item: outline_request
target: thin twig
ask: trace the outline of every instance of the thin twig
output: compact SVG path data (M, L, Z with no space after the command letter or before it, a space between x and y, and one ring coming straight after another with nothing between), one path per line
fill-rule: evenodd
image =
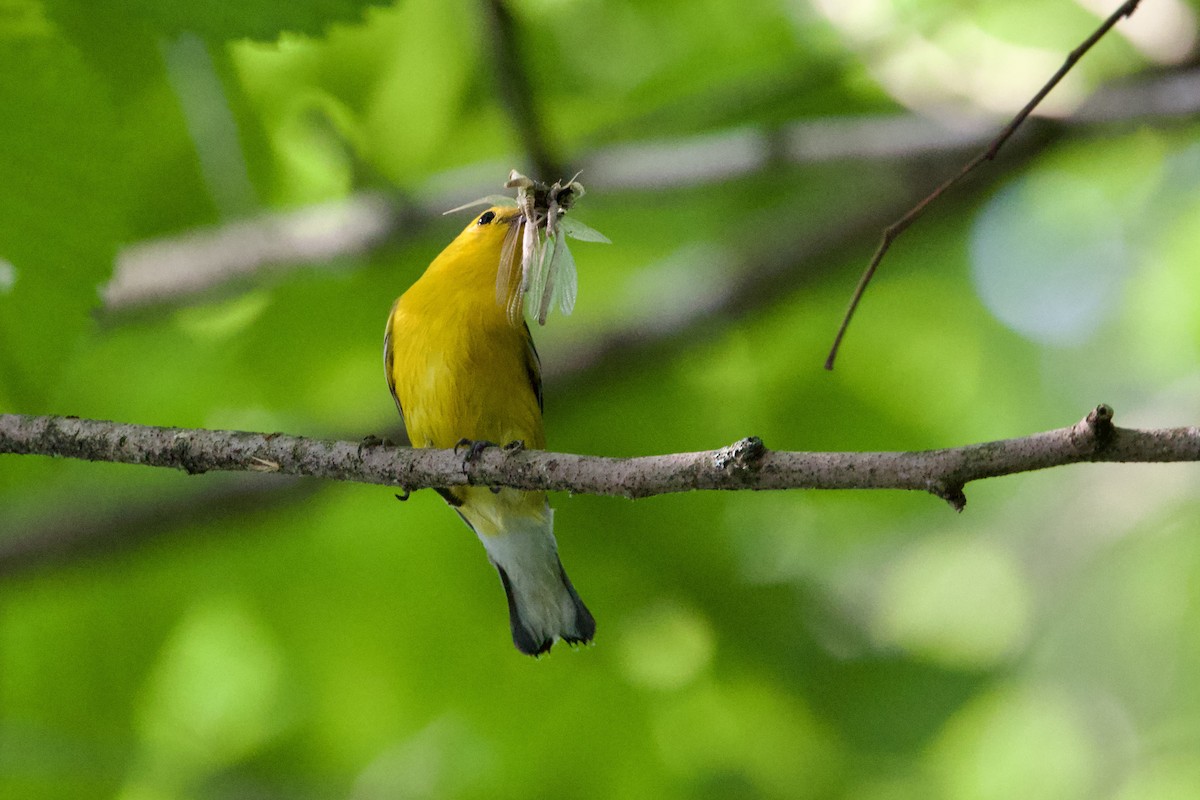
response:
M1013 439L921 452L771 452L754 436L719 450L632 458L619 458L491 448L469 461L453 450L415 449L377 443L339 442L276 434L154 427L56 416L0 415L0 453L28 454L176 468L192 474L218 470L273 473L403 487L408 490L461 485L500 486L635 498L690 490L791 489L905 489L931 492L960 510L965 503L962 487L975 480L1069 464L1100 461L1145 462L1200 461L1200 427L1148 430L1121 429L1113 426L1111 409L1101 404L1077 425Z
M951 187L959 182L985 161L993 160L1001 148L1030 114L1090 48L1097 42L1122 18L1132 15L1141 0L1128 0L1110 16L1081 44L1069 53L1063 65L990 143L987 148L961 168L958 173L944 182L883 232L881 241L857 285L825 363L826 370L832 370L838 351L852 317L878 266L894 241L921 216L927 207Z

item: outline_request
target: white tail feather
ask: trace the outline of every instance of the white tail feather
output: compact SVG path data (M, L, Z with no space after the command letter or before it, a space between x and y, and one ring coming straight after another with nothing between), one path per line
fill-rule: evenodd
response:
M552 533L553 511L546 506L542 515L510 514L496 533L488 535L475 526L493 564L497 567L508 598L514 644L523 652L536 655L545 652L558 639L574 642L589 642L594 634L595 622L565 574L558 556L556 541Z

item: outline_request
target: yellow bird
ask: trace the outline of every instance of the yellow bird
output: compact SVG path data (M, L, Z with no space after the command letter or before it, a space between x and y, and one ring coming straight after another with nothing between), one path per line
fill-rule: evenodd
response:
M384 354L387 380L413 447L453 448L463 442L508 444L518 441L533 449L545 449L540 363L528 326L519 312L522 289L522 270L511 268L523 260L516 231L525 221L522 208L493 206L474 219L394 304L386 327ZM547 652L557 639L583 644L592 640L596 623L561 566L553 533L553 516L545 492L458 486L438 491L482 541L506 591L513 642L521 652L535 656ZM553 218L563 213L551 207Z

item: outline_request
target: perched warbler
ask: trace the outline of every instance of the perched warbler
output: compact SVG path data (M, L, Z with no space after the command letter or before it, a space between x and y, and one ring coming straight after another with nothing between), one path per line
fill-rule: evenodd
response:
M518 198L492 197L480 202L499 202L480 214L437 256L418 280L394 303L386 326L384 356L387 381L414 447L456 448L467 444L468 459L484 445L520 443L535 450L545 448L540 361L522 312L524 308L542 323L553 299L568 313L574 301L574 264L563 240L564 233L583 239L608 241L584 225L562 217L583 188L573 181L548 187L513 172L507 185L518 189ZM557 639L583 644L592 640L596 623L562 568L553 534L553 514L544 492L481 486L458 486L437 490L480 538L506 592L513 643L523 654L538 655L548 651Z

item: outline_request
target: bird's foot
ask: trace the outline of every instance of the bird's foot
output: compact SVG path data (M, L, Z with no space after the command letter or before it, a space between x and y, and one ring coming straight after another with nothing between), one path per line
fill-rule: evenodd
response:
M466 438L462 438L457 442L453 449L457 455L462 450L464 465L477 460L484 450L490 447L499 447L496 443L485 440L473 440Z
M510 456L523 451L526 443L522 440L514 440L502 446L487 440L473 440L466 438L462 438L453 446L456 454L461 452L463 456L463 471L466 475L468 465L478 459L484 450L491 447L500 447L505 454ZM501 490L500 486L489 487L494 494L499 494Z
M358 454L361 458L364 449L371 449L382 446L395 446L395 443L386 438L381 438L373 434L370 434L362 438L358 446Z
M369 434L362 439L359 444L357 450L358 455L361 459L364 449L369 450L381 446L394 447L395 443L385 437L381 438L373 434ZM408 500L412 491L405 487L401 486L401 493L396 494L396 499L403 502Z

